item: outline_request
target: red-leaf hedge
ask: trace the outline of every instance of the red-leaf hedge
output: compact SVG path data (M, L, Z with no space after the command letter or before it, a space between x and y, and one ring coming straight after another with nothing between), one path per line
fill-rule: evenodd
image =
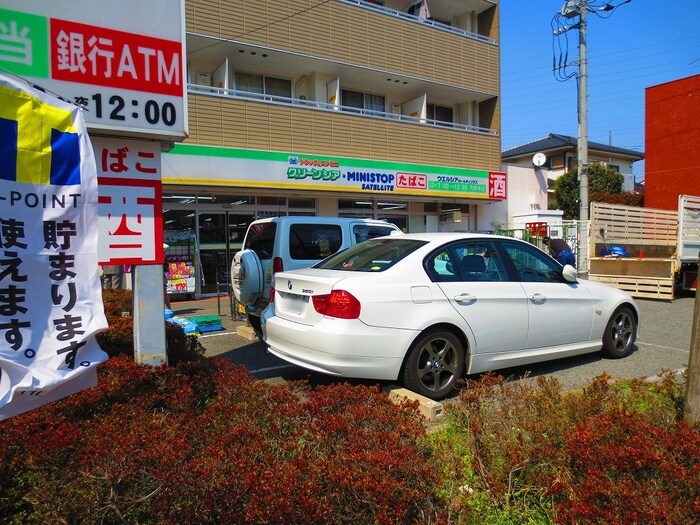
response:
M440 520L432 494L436 475L423 436L425 432L413 406L395 406L378 389L340 384L311 390L302 385L273 385L253 379L246 371L223 360L204 360L175 367L154 368L135 364L122 357L111 359L99 368L99 386L0 423L0 513L8 523L62 523L217 524L228 523L291 524L362 523L399 524Z

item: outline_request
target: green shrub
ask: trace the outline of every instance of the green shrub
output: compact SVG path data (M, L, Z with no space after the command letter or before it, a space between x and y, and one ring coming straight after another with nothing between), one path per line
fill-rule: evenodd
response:
M700 515L700 433L679 423L682 388L676 377L667 372L659 382L651 383L640 379L613 383L607 375L601 375L582 391L564 392L556 379L539 377L535 380L509 382L493 374L485 374L479 381L470 381L461 393L459 402L448 406L449 417L446 429L431 438L443 471L441 492L457 522L473 524L564 523L568 524L693 523L693 516ZM457 443L453 451L444 441Z
M107 289L102 291L105 314L108 322L108 330L97 335L97 341L109 357L124 355L134 360L133 321L133 302L131 290L121 289ZM175 365L181 362L193 361L203 357L205 350L196 336L185 334L183 328L177 324L165 322L166 345L169 365ZM124 312L128 316L122 316Z

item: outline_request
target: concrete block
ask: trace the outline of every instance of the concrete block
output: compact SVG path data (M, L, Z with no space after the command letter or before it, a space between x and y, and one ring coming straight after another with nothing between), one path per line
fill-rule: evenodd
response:
M432 400L407 389L394 386L388 386L383 389L388 394L389 399L397 403L405 400L414 401L418 401L419 405L418 407L419 413L425 417L429 422L434 422L444 417L445 412L443 404L437 401Z
M257 341L258 337L252 327L248 326L239 326L237 329L237 335L246 339L250 341Z

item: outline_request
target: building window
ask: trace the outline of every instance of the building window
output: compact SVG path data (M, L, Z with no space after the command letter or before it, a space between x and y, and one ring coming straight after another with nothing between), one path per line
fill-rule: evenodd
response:
M275 96L291 98L291 80L269 77L265 77L264 85L265 87L265 94Z
M383 96L370 94L349 90L341 90L341 104L343 110L356 111L367 114L370 114L374 112L385 113L385 97Z
M252 93L282 97L291 98L291 81L287 79L283 79L243 73L235 73L235 86L237 90Z
M563 154L561 155L550 156L550 168L553 169L561 169L565 167L565 157Z
M441 106L433 104L427 104L427 118L435 121L442 122L453 123L453 108L449 107Z

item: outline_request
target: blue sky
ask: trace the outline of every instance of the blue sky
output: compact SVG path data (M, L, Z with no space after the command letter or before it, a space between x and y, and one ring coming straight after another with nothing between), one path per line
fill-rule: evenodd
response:
M644 152L645 88L700 73L700 0L633 0L617 9L605 20L589 13L587 27L588 73L588 140ZM500 6L501 20L502 144L504 150L542 138L551 133L559 133L576 137L578 133L576 80L557 81L552 71L553 54L551 20L564 4L565 0L502 0ZM578 57L578 31L569 31L569 61ZM635 179L640 182L644 176L644 161L634 164ZM621 0L609 0L615 6Z

